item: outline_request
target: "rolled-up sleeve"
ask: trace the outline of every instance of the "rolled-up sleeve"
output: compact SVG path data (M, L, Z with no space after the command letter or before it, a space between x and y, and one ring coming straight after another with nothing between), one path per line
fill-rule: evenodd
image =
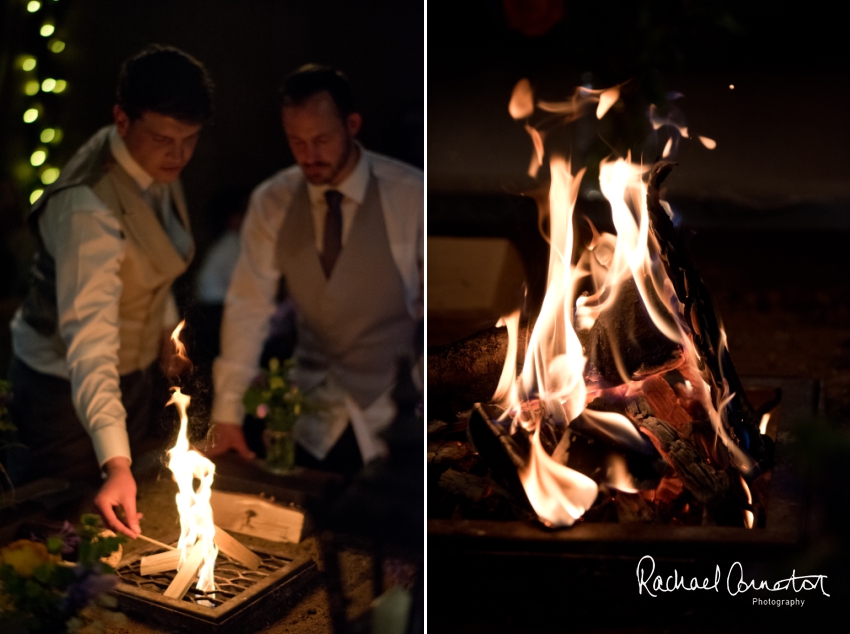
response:
M241 232L240 252L226 298L221 334L221 355L214 361L213 372L215 396L212 412L213 420L220 423L240 424L244 417L243 396L257 372L264 342L268 334L270 318L275 310L275 299L281 274L277 265L275 254L278 234L283 220L284 210L292 198L285 192L275 192L268 187L261 186L252 197Z
M49 201L40 221L40 228L47 250L56 260L57 303L60 335L67 349L66 358L74 404L78 417L91 437L99 465L116 456L131 457L126 425L126 412L122 404L118 370L119 326L119 304L122 288L119 270L126 251L119 221L87 187L77 187L57 193Z

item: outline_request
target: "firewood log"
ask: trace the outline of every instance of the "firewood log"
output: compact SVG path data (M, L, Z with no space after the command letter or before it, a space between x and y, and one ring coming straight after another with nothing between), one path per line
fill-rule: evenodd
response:
M682 351L680 346L666 337L653 323L633 279L629 279L620 284L616 299L611 307L601 312L589 331L577 332L588 360L587 374L589 382L609 386L621 385L628 380L639 380L677 367L682 361ZM650 301L660 304L653 292ZM620 367L626 376L621 376ZM621 365L616 362L619 356Z
M713 506L718 503L726 496L730 485L728 475L723 471L718 471L708 464L691 444L681 438L676 428L663 421L653 417L649 417L636 421L640 428L650 439L655 447L674 469L684 485L700 503Z
M682 349L662 334L651 320L640 296L634 281L630 279L623 283L612 306L601 313L591 329L577 333L588 361L585 371L590 382L604 386L622 385L624 381L618 369L617 355L622 359L627 378L637 381L678 367L682 361ZM465 409L477 402L488 402L495 391L507 356L508 338L506 328L490 328L448 345L430 348L428 352L428 384L429 404L436 402L449 403L456 409ZM519 328L517 371L521 371L530 325L524 321Z
M724 336L710 295L699 275L688 251L661 203L660 187L676 164L667 162L659 162L651 170L647 199L651 231L658 248L660 258L674 287L676 295L682 307L682 318L689 329L700 360L702 377L709 385L715 400L723 391L723 381L727 382L729 391L735 394L726 409L726 418L732 438L757 461L766 457L766 449L758 430L758 420L747 398L728 351L723 345Z
M456 409L467 409L477 402L489 402L496 390L507 355L508 341L507 328L501 327L484 330L449 345L429 348L428 353L428 388L429 404L436 401L450 404ZM521 323L519 331L519 351L525 350L529 330L526 323ZM524 355L519 354L518 364L522 363Z

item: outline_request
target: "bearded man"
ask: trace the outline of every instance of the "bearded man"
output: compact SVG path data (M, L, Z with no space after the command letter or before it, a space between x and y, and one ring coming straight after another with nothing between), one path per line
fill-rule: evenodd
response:
M390 397L399 356L418 361L422 357L424 188L421 170L367 150L355 140L363 119L356 109L348 81L340 72L327 66L306 65L287 77L281 89L282 125L296 165L281 171L254 189L242 230L241 253L225 303L220 356L213 365L215 396L213 408L216 442L211 455L231 449L251 459L241 428L243 396L256 371L280 279L284 278L298 318L293 379L317 407L302 415L295 426L296 464L350 474L382 452L377 434L392 420L396 409Z

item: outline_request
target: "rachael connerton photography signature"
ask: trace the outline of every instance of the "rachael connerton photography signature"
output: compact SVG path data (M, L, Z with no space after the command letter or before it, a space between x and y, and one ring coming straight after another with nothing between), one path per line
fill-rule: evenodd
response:
M639 594L643 594L644 589L651 597L656 597L659 592L667 593L682 590L688 591L705 590L720 592L722 574L720 565L716 566L713 582L708 576L701 580L697 577L685 578L675 569L668 575L655 574L656 565L652 556L646 554L638 563L636 571ZM830 596L825 590L824 581L827 575L812 575L798 576L794 570L790 577L772 583L745 578L743 567L740 562L734 562L730 567L726 577L725 587L730 596L746 593L751 590L784 591L792 590L796 593L820 589L824 596Z

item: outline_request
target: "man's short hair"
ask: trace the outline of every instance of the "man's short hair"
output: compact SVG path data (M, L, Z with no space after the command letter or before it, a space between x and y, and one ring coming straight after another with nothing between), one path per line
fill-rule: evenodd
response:
M299 68L285 78L279 92L282 107L293 106L300 106L311 97L322 92L328 92L335 104L341 118L345 120L351 112L357 112L352 90L347 77L340 71L329 66L317 64L308 64Z
M117 90L117 103L132 120L140 118L144 112L150 111L186 122L202 124L211 120L213 107L212 99L213 85L210 77L203 65L194 58L174 47L152 45L124 62L119 75Z

